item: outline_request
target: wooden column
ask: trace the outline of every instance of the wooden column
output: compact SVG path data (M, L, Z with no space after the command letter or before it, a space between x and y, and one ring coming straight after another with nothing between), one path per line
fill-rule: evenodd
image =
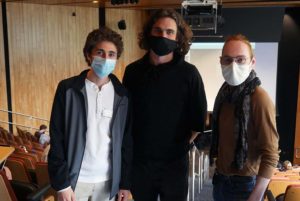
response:
M2 20L3 22L2 15L2 4L0 4L0 95L0 109L8 110L7 101L6 79L5 60L4 54L4 50L3 31L3 27ZM7 113L3 112L0 112L0 120L3 121L7 122L8 121L8 117ZM8 130L8 124L2 123L0 123L0 126Z
M298 88L298 93L297 106L296 123L295 135L294 150L294 159L293 164L300 164L300 65L299 67L299 71Z

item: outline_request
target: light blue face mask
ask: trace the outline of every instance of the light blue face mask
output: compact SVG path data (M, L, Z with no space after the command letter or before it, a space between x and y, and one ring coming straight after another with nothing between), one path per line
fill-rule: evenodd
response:
M116 64L116 60L112 59L106 59L98 56L94 56L93 59L91 66L94 71L99 78L102 78L107 76L111 73L112 73L114 69Z

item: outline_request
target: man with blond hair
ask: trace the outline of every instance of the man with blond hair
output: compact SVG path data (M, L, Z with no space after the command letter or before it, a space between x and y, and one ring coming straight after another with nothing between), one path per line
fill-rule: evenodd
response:
M266 91L260 86L261 82L254 71L254 67L256 62L250 42L245 36L239 34L230 36L226 39L220 59L221 69L225 81L220 89L215 101L213 116L213 136L210 154L211 160L216 159L216 170L213 179L213 196L215 201L258 201L262 200L263 195L279 159L278 144L278 134L276 129L275 112L275 108Z

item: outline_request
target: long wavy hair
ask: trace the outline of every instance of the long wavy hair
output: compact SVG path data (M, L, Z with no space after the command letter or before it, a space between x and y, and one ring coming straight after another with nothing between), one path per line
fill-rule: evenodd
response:
M172 19L176 22L177 28L177 36L178 46L175 50L175 52L181 55L185 55L189 51L192 39L193 34L190 28L179 13L172 9L160 9L155 12L148 20L145 25L144 24L143 30L139 35L139 44L140 48L146 50L150 50L149 38L151 35L151 31L153 26L159 19L167 17Z

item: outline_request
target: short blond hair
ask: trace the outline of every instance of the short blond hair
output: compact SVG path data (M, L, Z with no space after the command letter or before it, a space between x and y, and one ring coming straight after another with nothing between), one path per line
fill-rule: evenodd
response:
M244 43L248 46L250 52L251 60L254 56L254 54L253 49L250 43L250 42L247 37L241 34L234 34L236 35L231 35L227 36L223 47L229 42L232 41L240 41Z

